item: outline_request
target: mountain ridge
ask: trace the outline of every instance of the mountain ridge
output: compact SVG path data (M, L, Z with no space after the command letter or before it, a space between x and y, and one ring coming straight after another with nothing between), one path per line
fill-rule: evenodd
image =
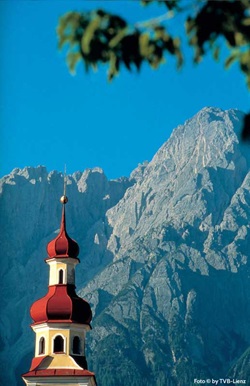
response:
M248 149L239 142L238 138L243 114L235 110L223 111L217 108L204 108L192 118L174 130L169 140L163 144L151 161L138 166L129 177L109 182L100 168L75 173L67 178L67 189L70 200L67 209L67 225L69 234L80 243L81 251L81 263L76 274L79 293L91 303L94 316L93 330L87 340L89 367L96 372L100 386L124 385L125 379L132 385L192 385L194 378L237 376L249 377L250 368L246 366L250 344L249 266L250 172L250 158ZM9 299L10 283L18 282L21 287L14 297L14 304L18 304L20 311L26 307L26 313L18 328L7 326L13 315L10 305L2 304L7 313L3 324L8 335L4 337L5 348L0 356L6 360L6 352L10 353L16 370L25 367L21 360L30 353L34 337L26 332L28 328L28 308L32 300L45 293L48 273L42 264L46 243L58 228L60 216L60 204L55 205L62 191L63 176L55 172L48 173L42 168L16 171L1 180L3 217L1 225L6 239L3 244L3 251L7 261L3 265L5 274L4 289L5 298ZM33 278L24 284L25 270L32 273ZM7 235L15 235L19 237L13 238L11 246ZM13 213L18 213L18 218L13 223ZM15 386L14 374L9 382ZM39 272L41 283L35 281ZM12 328L16 335L11 338ZM25 258L21 250L29 255ZM32 201L32 211L28 206Z

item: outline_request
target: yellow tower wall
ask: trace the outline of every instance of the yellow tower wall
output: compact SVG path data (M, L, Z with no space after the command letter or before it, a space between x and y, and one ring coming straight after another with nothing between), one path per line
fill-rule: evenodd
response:
M59 284L59 271L63 269L63 280L61 284L70 284L74 285L75 283L75 267L78 263L79 262L75 259L71 258L64 259L60 259L56 258L57 259L51 259L47 260L47 264L48 263L50 267L49 280L49 285L55 285Z
M64 343L63 353L67 355L74 355L85 356L85 341L86 331L90 329L89 325L84 325L68 323L62 323L58 324L50 323L45 323L40 325L33 325L32 327L36 335L35 350L35 357L54 354L54 340L57 336L62 336ZM73 341L74 337L79 337L80 341L80 350L79 354L73 353ZM45 339L44 351L41 354L39 351L41 338Z

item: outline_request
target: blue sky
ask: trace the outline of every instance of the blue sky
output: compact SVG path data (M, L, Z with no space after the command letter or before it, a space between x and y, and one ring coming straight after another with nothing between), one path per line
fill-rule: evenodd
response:
M1 152L0 168L2 177L16 167L45 165L48 171L55 170L63 171L66 162L68 173L96 166L102 167L109 178L116 178L124 175L128 176L137 165L145 160L150 160L158 149L168 138L175 127L191 117L204 106L216 106L224 109L237 108L246 112L250 109L250 101L244 78L236 64L229 71L224 71L222 63L214 63L209 54L199 66L194 66L191 61L192 49L185 49L186 63L180 72L176 71L174 61L167 58L167 64L155 71L144 65L141 72L132 74L123 69L118 77L111 83L107 82L105 67L95 73L86 74L80 64L75 76L70 75L66 65L64 53L57 50L56 28L59 17L69 10L86 10L101 8L121 15L132 23L149 19L163 14L166 9L162 6L141 7L137 1L103 1L7 0L1 0L0 5L1 98L0 102ZM178 32L181 23L170 27Z

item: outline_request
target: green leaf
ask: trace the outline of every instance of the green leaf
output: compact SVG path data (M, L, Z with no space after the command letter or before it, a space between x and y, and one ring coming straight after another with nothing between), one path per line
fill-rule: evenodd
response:
M158 39L163 39L165 35L166 31L165 33L165 28L161 26L155 26L154 28L155 34L155 38Z
M239 59L239 53L237 52L233 52L226 60L224 64L226 70L227 69L228 69L235 61Z
M191 33L196 26L195 20L190 18L188 18L185 23L185 27L187 35Z
M75 74L75 70L76 66L81 59L82 57L80 53L78 52L69 52L67 56L67 63L70 71L73 75Z
M213 49L213 57L215 61L218 61L219 59L220 52L220 48L219 46L215 46Z
M246 39L245 39L243 34L239 32L235 32L234 37L235 37L235 41L237 46L241 46L245 44L246 43Z
M245 20L242 20L241 24L245 26L250 26L250 17L247 18L243 19Z
M247 83L246 81L248 89L250 90L250 76L247 76Z
M85 30L85 31L83 34L81 41L81 47L84 54L88 55L90 52L90 43L94 36L95 32L98 28L99 27L101 22L101 18L98 16L97 15L89 24Z
M117 59L116 55L112 52L110 56L110 61L109 63L110 65L108 73L108 80L111 81L112 81L112 80L118 73Z
M127 28L123 28L125 29L120 30L116 35L115 37L111 39L109 43L109 47L112 48L116 47L118 44L123 38L127 33Z
M154 49L154 48L150 41L150 37L148 33L141 33L139 37L139 47L140 55L144 57L147 57L153 53Z

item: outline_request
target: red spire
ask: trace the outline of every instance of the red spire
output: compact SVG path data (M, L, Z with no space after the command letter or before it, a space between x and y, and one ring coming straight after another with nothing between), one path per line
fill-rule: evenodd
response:
M47 251L49 258L64 257L66 257L77 258L77 257L79 253L79 247L76 241L75 241L68 236L66 229L65 205L66 204L68 200L66 196L64 196L66 195L62 196L60 200L63 204L62 213L62 217L61 222L60 231L57 237L48 243L47 247Z
M69 284L57 283L59 284L49 285L49 289L47 295L33 303L30 310L31 317L36 325L43 322L61 322L65 321L74 323L89 324L92 318L92 314L90 306L88 302L77 296L75 292L75 284ZM78 260L79 248L78 244L68 236L66 229L65 206L68 200L64 194L60 200L63 205L60 229L58 236L47 244L48 260L54 258L74 258Z

